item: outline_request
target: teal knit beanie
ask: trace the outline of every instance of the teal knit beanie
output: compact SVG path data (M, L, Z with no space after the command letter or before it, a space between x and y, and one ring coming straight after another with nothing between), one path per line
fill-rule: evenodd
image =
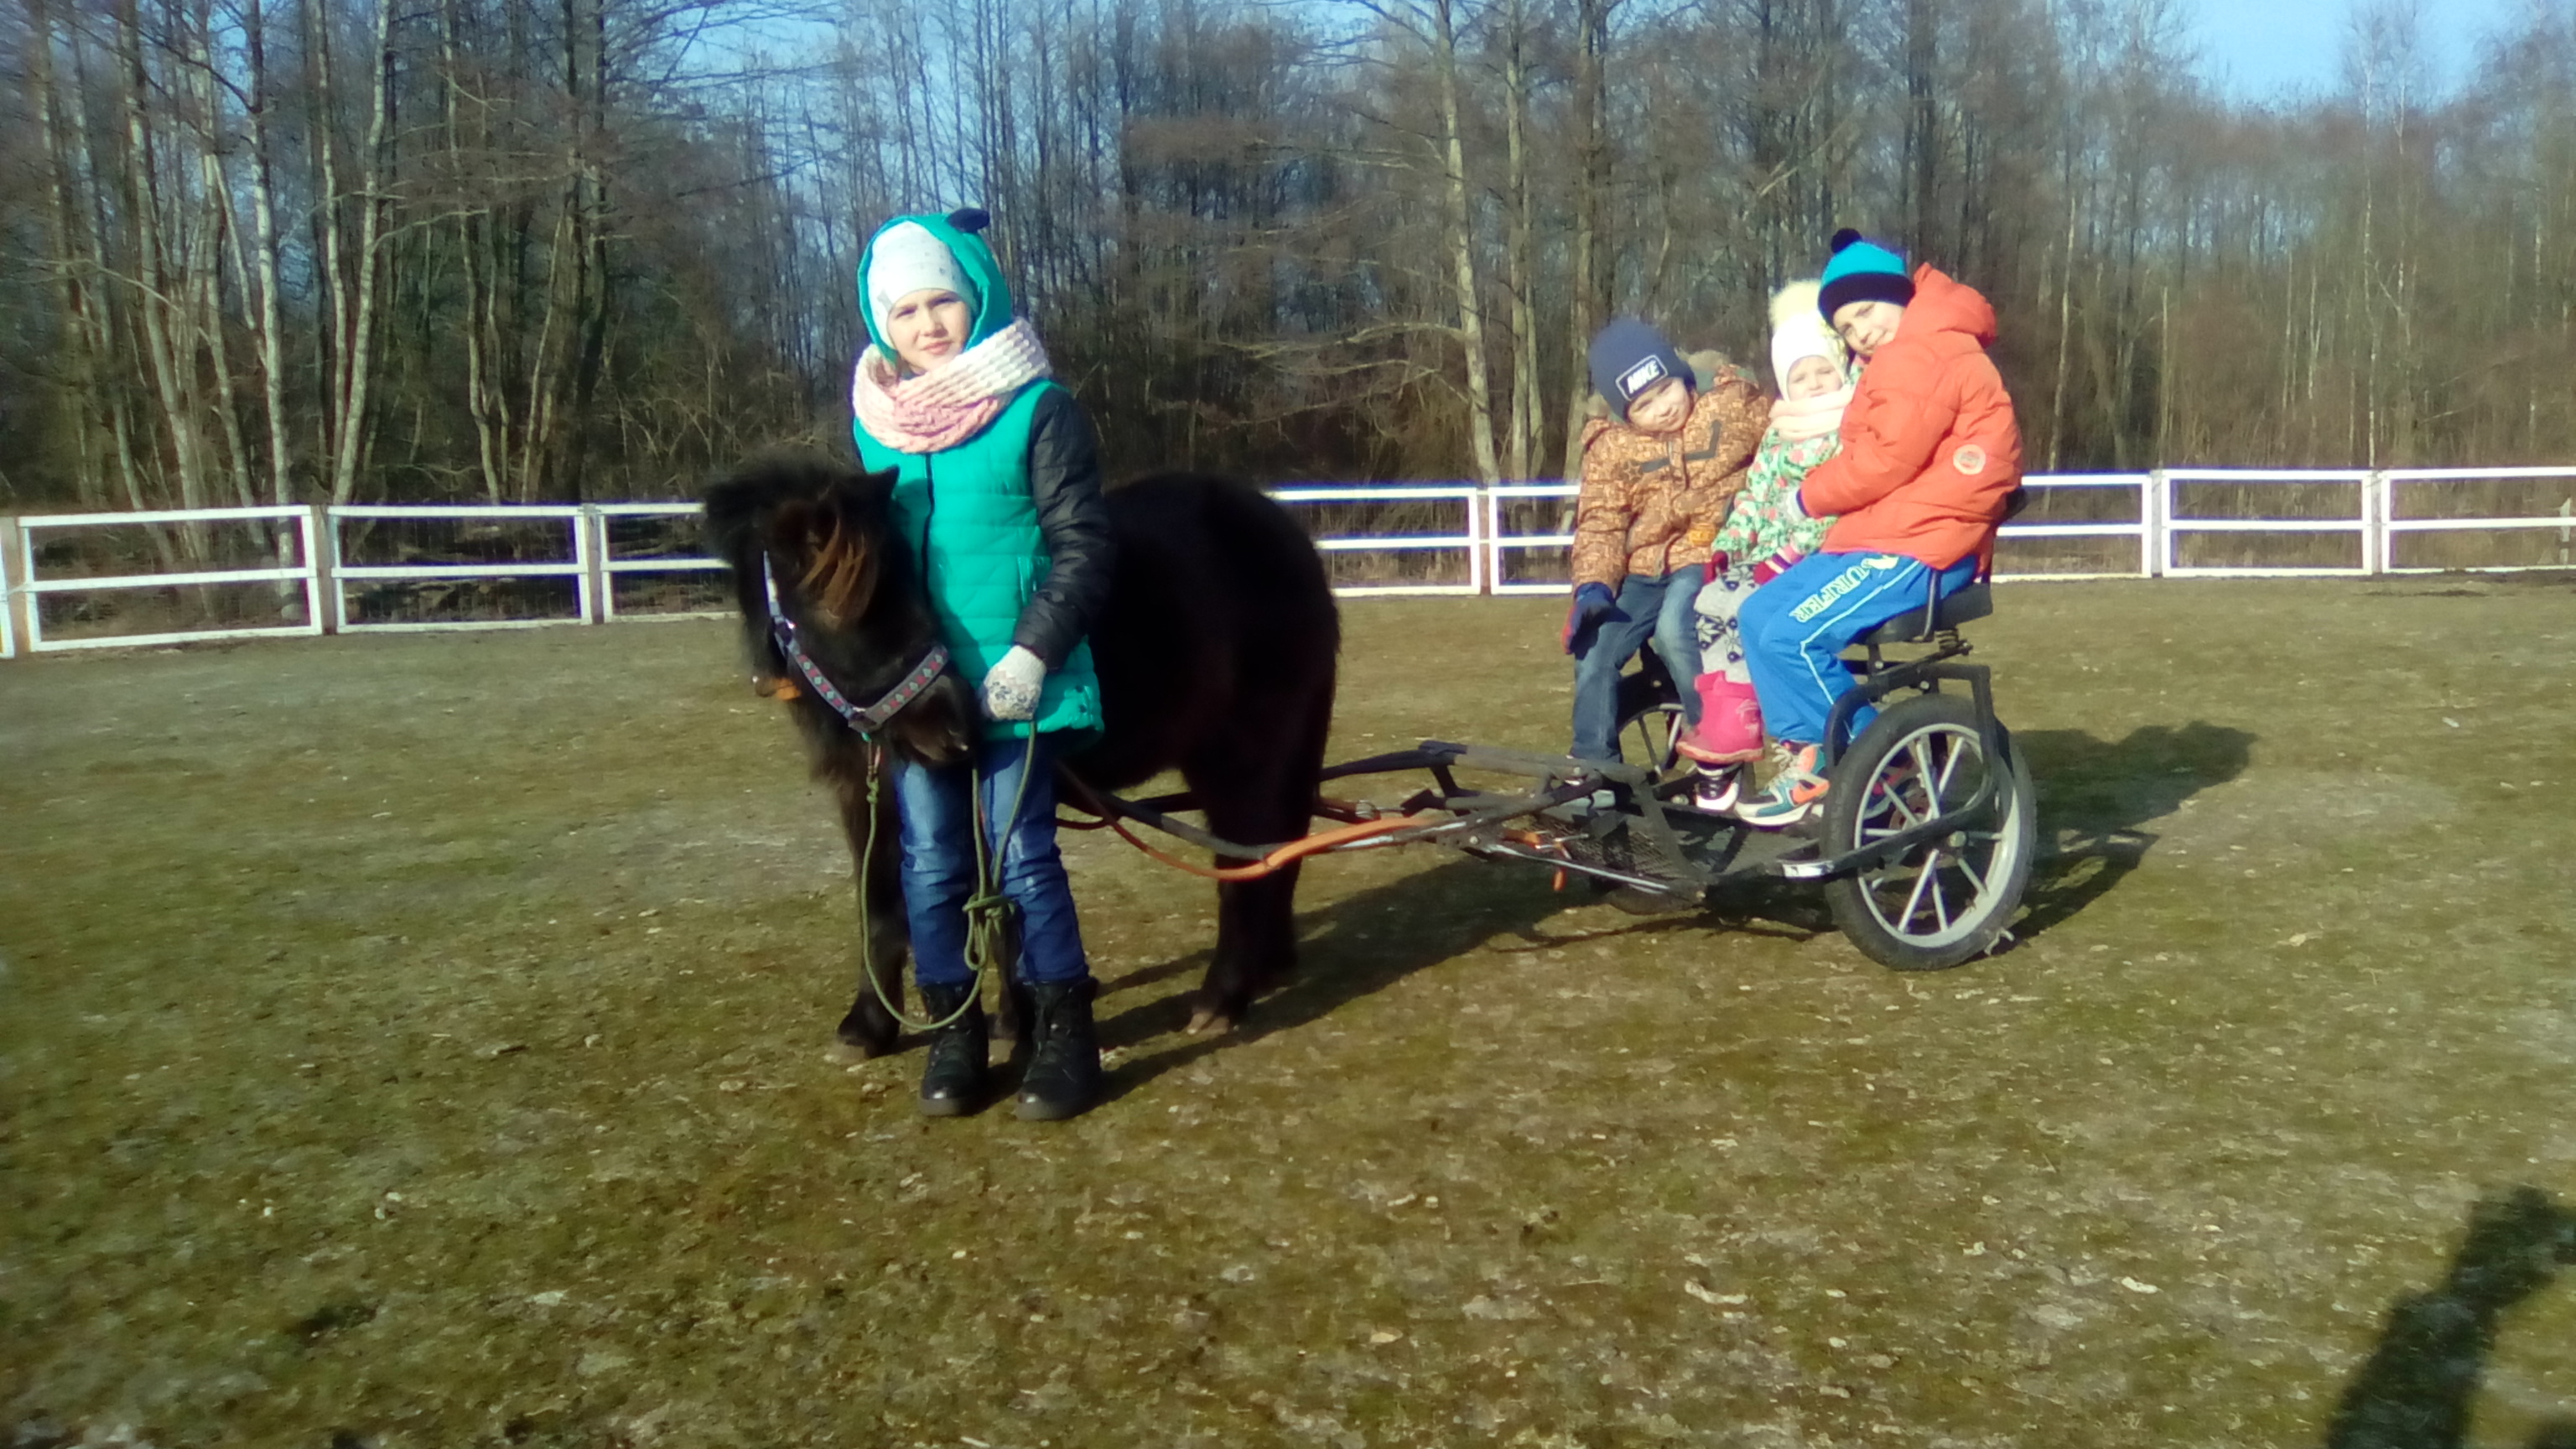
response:
M1824 269L1819 308L1829 324L1840 309L1855 302L1882 301L1902 306L1911 304L1915 291L1904 257L1896 251L1863 238L1857 231L1846 228L1833 234L1831 258Z

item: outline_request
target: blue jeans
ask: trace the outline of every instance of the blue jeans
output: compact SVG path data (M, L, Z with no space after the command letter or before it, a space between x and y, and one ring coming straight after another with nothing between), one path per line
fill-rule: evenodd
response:
M1834 553L1810 555L1756 590L1741 604L1738 619L1746 661L1756 688L1766 731L1773 740L1805 745L1821 744L1832 705L1856 683L1840 655L1852 642L1896 616L1922 607L1931 568L1921 561L1890 554ZM1940 594L1946 598L1974 579L1979 561L1972 555L1941 571ZM1854 736L1868 725L1875 712L1864 707L1850 722Z
M1577 652L1573 713L1573 755L1583 758L1618 760L1618 681L1621 669L1649 640L1675 679L1687 714L1695 724L1698 701L1690 684L1699 671L1693 603L1705 575L1701 567L1693 565L1659 578L1631 574L1624 578L1616 596L1616 611L1626 618L1601 622L1588 644Z
M1023 739L981 740L975 746L974 767L980 770L988 838L998 856L998 887L1018 908L1021 920L1018 977L1029 982L1075 981L1089 975L1070 887L1055 840L1054 736L1041 734L1016 822L1009 818L1026 762L1028 745ZM973 772L966 763L938 770L898 760L893 771L901 839L900 883L909 922L915 979L923 985L963 985L973 978L966 956L966 903L975 890Z

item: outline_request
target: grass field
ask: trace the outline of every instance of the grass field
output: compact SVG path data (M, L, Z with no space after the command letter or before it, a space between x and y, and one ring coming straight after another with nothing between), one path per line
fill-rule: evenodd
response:
M1729 900L1722 914L1635 919L1525 869L1427 852L1327 860L1305 877L1305 973L1220 1041L1175 1032L1212 935L1210 894L1094 836L1067 845L1098 970L1116 1098L1072 1125L916 1117L917 1051L853 1066L828 1049L854 973L847 856L781 714L747 693L731 628L710 623L305 641L0 664L0 1446L1135 1446L2554 1446L2576 1439L2576 986L2568 859L2576 850L2576 593L2564 580L2018 585L1973 637L2038 778L2048 848L2014 947L1950 973L1898 975L1866 963L1798 892ZM1352 603L1337 755L1438 737L1562 749L1568 680L1551 600Z

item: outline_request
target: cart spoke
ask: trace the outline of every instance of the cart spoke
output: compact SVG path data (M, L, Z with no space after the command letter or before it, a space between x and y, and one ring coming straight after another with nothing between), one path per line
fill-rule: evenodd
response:
M1913 889L1908 895L1904 910L1895 924L1900 933L1906 932L1919 911L1923 897L1932 879L1932 860L1928 858L1916 873Z
M1946 893L1938 882L1938 869L1928 869L1928 873L1934 877L1935 882L1931 892L1932 903L1940 931L1945 933L1950 930L1952 923L1947 907Z
M1873 783L1890 805L1904 817L1904 827L1922 824L1926 817L1916 810L1905 798L1907 786L1922 777L1922 763L1915 744L1909 741L1906 753L1914 762L1914 774L1908 778L1895 778L1898 772L1894 767L1896 756L1890 755L1888 766L1882 768Z
M1988 888L1985 880L1975 868L1970 865L1964 853L1954 858L1954 863L1974 887L1976 895L1980 897L1985 895Z
M1911 828L1923 823L1923 817L1904 799L1900 788L1886 788L1883 793L1893 809L1902 816L1902 823L1897 829Z
M1880 778L1887 782L1882 786L1910 822L1921 822L1925 812L1914 810L1914 802L1905 798L1922 787L1924 776L1924 759L1922 755L1922 740L1907 740L1903 755L1888 755L1888 767Z
M1952 776L1965 751L1955 739L1951 745L1948 758L1940 771L1937 784L1933 791L1933 797L1936 802L1946 801L1950 798L1949 791Z

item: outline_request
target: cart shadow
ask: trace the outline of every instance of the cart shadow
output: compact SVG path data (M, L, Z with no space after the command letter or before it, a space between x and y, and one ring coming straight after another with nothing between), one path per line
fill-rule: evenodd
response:
M1212 1054L1310 1025L1358 999L1377 993L1422 970L1444 964L1505 936L1525 943L1528 951L1707 928L1708 918L1695 911L1617 921L1591 930L1541 934L1538 924L1597 897L1552 891L1542 870L1459 857L1351 895L1299 916L1301 966L1292 979L1260 998L1231 1032L1202 1038L1182 1037L1190 1006L1190 993L1172 993L1103 1017L1098 1030L1104 1049L1132 1048L1175 1037L1180 1044L1119 1064L1110 1072L1109 1095L1114 1098ZM1204 950L1104 979L1103 998L1203 970L1210 954Z
M2562 1266L2576 1264L2576 1215L2531 1186L2490 1193L2472 1206L2465 1232L2442 1283L2429 1292L2402 1297L2391 1306L2375 1348L2344 1391L2327 1431L2323 1449L2458 1449L2467 1444L2475 1401L2505 1313L2551 1283ZM2576 1444L2576 1419L2552 1417L2530 1439L2530 1449L2568 1449Z
M2241 729L2196 721L2179 727L2143 726L2116 743L2079 731L2043 731L2014 737L2032 769L2038 792L2040 855L2024 898L2025 912L2014 928L2015 939L2028 940L2075 916L2111 891L2138 866L2161 837L2139 827L2174 814L2196 793L2237 779L2247 767L2257 735Z
M1302 968L1294 979L1259 1000L1236 1029L1123 1062L1110 1075L1112 1097L1218 1051L1314 1023L1342 1006L1506 935L1540 946L1688 930L1759 931L1800 939L1837 929L1815 887L1767 880L1728 888L1713 896L1707 909L1640 918L1577 937L1540 936L1537 924L1593 897L1555 893L1538 872L1459 857L1300 914ZM2137 867L2158 837L2139 826L2169 815L2200 790L2232 780L2246 768L2256 735L2198 721L2187 725L2143 727L2114 742L2077 731L2046 731L2014 737L2032 767L2040 800L2040 854L2014 936L2024 941L2081 912ZM1099 1031L1104 1048L1129 1049L1182 1032L1190 1007L1187 993L1170 993L1103 1018ZM1205 970L1210 954L1204 949L1106 979L1102 993L1111 996Z
M2081 913L2137 868L2160 837L2141 826L2171 815L2198 792L2231 781L2245 771L2257 736L2241 729L2195 721L2184 726L2143 726L2116 742L2073 730L2015 734L2014 741L2031 768L2039 800L2038 855L2012 939L2025 942ZM1739 927L1763 923L1811 934L1835 930L1829 911L1815 887L1761 879L1730 888L1712 898L1711 909L1719 923Z

